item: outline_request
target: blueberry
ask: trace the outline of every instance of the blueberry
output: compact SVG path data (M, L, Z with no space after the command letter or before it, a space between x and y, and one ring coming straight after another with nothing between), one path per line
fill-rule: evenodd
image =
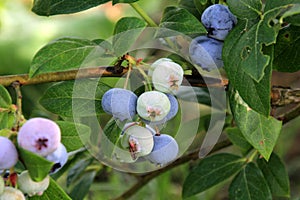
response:
M145 92L138 97L137 104L137 112L140 117L146 120L153 121L159 121L166 117L170 110L171 106L171 104L168 98L164 93L157 91L147 91L149 92Z
M61 132L59 126L54 122L48 119L42 118L32 118L24 123L22 127L20 128L17 139L19 146L27 150L42 156L46 156L50 154L55 151L58 147L60 143L61 137Z
M161 166L166 164L172 161L177 157L179 150L178 144L175 139L171 136L166 134L163 134L159 135L155 135L153 139L154 139L154 146L151 153L147 156L145 157L151 162Z
M60 144L56 150L52 153L46 156L46 159L50 161L54 162L54 164L51 170L51 173L55 173L61 169L67 162L68 158L68 154L65 146L61 143Z
M17 163L18 159L18 154L15 146L12 142L12 141L5 137L0 136L0 149L1 147L0 156L0 170L9 169L15 165Z
M183 76L184 72L181 66L178 64L169 59L165 58L164 59L160 59L160 63L156 61L152 66L154 66L154 67L152 75L152 82L156 90L167 93L171 93L177 91L183 80Z
M213 38L220 40L224 40L228 34L231 29L237 24L237 19L230 11L227 6L219 4L214 4L205 9L201 17L201 21L208 31L208 35Z
M223 67L222 52L223 42L210 38L206 36L199 36L195 38L194 38L191 43L189 47L189 52L192 62L200 66L203 70L210 71L214 69L215 69Z
M104 94L102 98L102 107L105 112L109 114L113 115L113 117L122 121L126 120L127 119L132 120L136 113L136 108L137 96L131 91L125 89L117 88L113 88L104 93Z

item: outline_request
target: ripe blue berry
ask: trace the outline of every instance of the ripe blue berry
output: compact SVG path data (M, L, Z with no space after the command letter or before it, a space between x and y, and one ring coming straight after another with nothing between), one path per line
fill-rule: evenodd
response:
M136 113L136 108L137 96L131 91L125 89L117 88L112 88L105 93L102 98L102 107L105 112L109 114L113 115L113 117L122 121L126 120L127 119L132 120L132 119Z
M195 38L194 38L191 43L189 47L189 52L192 62L200 66L203 70L210 71L214 69L215 69L223 67L222 52L223 42L210 38L206 36L199 36Z
M33 118L24 123L24 124L20 129L17 139L19 146L27 150L42 156L46 156L50 154L55 151L58 147L60 143L61 138L61 134L59 126L54 122L48 119L42 118Z
M205 9L201 17L201 21L208 31L208 36L220 40L224 40L228 34L231 29L237 24L237 19L230 11L227 6L220 4L214 4Z
M168 98L164 93L156 91L147 91L149 92L145 92L138 97L137 104L137 112L141 118L151 121L159 121L166 117L170 110L171 106L171 104Z
M0 136L0 170L9 169L15 165L17 163L18 159L18 154L15 146L12 142L12 141L5 137Z
M179 150L178 144L174 138L172 136L164 134L160 134L162 135L156 135L153 137L154 141L154 146L151 153L147 156L145 157L151 162L161 166L166 164L172 161L177 157Z
M51 170L51 173L55 173L61 169L67 162L68 158L68 154L65 146L61 143L60 144L56 150L52 153L46 156L46 159L50 161L54 162L54 164Z

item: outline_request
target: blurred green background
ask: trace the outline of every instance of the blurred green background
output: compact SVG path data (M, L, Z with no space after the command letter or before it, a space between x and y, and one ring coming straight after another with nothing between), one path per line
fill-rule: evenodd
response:
M75 14L46 17L37 16L30 11L32 3L32 0L0 0L0 75L6 75L27 73L30 65L31 60L36 52L42 47L52 40L65 36L80 37L90 39L104 39L108 38L112 35L114 24L120 18L124 16L137 16L134 10L126 4L119 4L112 7L110 3ZM276 150L286 161L290 176L292 191L292 199L299 199L300 193L300 119L299 117L284 127L278 144ZM161 200L170 199L176 200L181 198L181 187L189 169L198 162L191 162L174 169L160 176L148 184L131 199ZM108 199L122 193L132 185L135 181L134 177L104 167L102 171L96 178L86 199ZM26 118L37 116L51 116L51 113L46 112L37 102L45 89L50 84L40 84L42 85L29 86L23 87L24 102L23 109ZM207 200L226 199L228 186L227 181L203 193L189 199L190 200ZM151 1L143 0L139 2L144 9L158 22L161 16L163 6L161 1ZM162 1L167 5L176 4L177 0ZM236 151L232 147L224 151ZM64 185L64 179L60 182Z

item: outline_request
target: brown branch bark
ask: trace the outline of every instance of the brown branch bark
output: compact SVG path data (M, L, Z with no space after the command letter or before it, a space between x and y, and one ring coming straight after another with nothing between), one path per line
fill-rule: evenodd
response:
M104 67L86 68L78 70L71 70L60 72L48 73L39 75L31 78L26 74L16 75L0 76L0 84L4 86L10 86L13 82L18 82L22 85L28 85L45 83L72 80L84 78L96 78L101 76L105 77L122 76L128 71L124 67L123 70L116 69L115 67L110 66L108 67ZM276 107L294 103L300 103L300 89L283 88L279 86L272 88L271 97L271 105ZM208 77L195 76L187 75L182 85L191 85L195 87L222 87L227 88L228 84L229 84L228 79L220 79Z
M121 76L127 72L126 68L122 71L118 72L114 71L114 67L96 67L94 68L86 68L78 70L70 70L61 72L47 73L35 76L36 77L30 78L29 78L28 74L2 76L0 76L0 84L4 86L10 86L13 82L18 82L22 85L28 85L45 83L72 80L84 78L94 78L102 76L110 77L117 76Z

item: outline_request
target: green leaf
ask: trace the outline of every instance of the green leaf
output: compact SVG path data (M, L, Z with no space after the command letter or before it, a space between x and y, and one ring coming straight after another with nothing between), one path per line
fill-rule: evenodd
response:
M67 184L66 182L67 187L68 187L77 180L80 175L82 175L85 169L93 162L93 158L86 158L88 159L83 159L78 162L70 169L69 169L67 177Z
M259 18L259 17L262 13L262 4L261 0L244 0L240 1L232 0L227 0L226 3L227 3L230 10L235 16L241 19L249 19L247 20L255 19Z
M280 158L279 156L274 153L273 153L270 158L268 162L266 160L262 159L258 159L257 162L258 166L261 170L270 188L273 195L278 196L286 197L290 197L290 189L289 178L283 162Z
M120 3L133 3L138 1L140 0L113 0L112 3L114 5Z
M11 104L12 104L12 100L10 95L6 88L2 85L0 85L0 108L10 108Z
M276 143L282 127L282 122L277 120L272 117L266 117L258 113L250 108L243 100L239 95L239 93L231 90L230 93L230 103L231 107L234 117L236 123L243 135L250 144L267 160L268 160L271 154Z
M180 0L178 5L180 6L178 7L185 9L191 13L197 18L200 19L201 17L201 15L198 10L195 4L195 1L193 0Z
M235 45L231 45L231 49L224 47L225 51L225 55L229 49L231 55L235 55L235 59L232 59L232 56L228 58L222 57L224 58L225 66L230 67L233 67L228 64L228 60L234 61L239 69L248 75L257 82L258 82L263 78L264 74L264 70L267 66L270 60L269 56L263 54L262 49L262 43L265 41L260 40L259 33L259 24L252 24L250 25L245 25L243 29L247 29L247 26L251 27L247 31L241 30L239 33L231 31L232 34L235 39L233 41L227 38L225 41L230 41L223 45L228 45L228 43L235 43ZM244 24L243 22L240 24Z
M7 111L3 112L0 112L0 129L10 129L14 126L15 122L15 113Z
M271 10L280 7L284 8L283 13L282 11L279 21L281 22L285 22L293 24L291 25L295 25L299 26L300 24L300 20L299 22L300 16L300 4L299 0L287 0L283 1L277 0L273 0L275 1L267 1L265 6L265 10Z
M264 178L262 173L258 167L253 163L249 163L234 179L231 184L229 190L229 197L230 199L241 200L272 200L272 196L269 188Z
M287 6L289 7L294 5L292 4L299 4L299 0L283 0L285 1L279 0L273 0L271 1L266 1L264 10L266 11L278 8L279 7Z
M119 139L122 132L122 130L125 124L125 122L119 122L117 121L113 118L111 118L109 122L106 125L103 130L103 135L101 138L101 152L103 152L107 157L112 158L115 148L118 144Z
M95 42L89 40L77 38L71 38L65 37L53 41L49 43L38 51L34 57L31 64L29 72L29 76L33 77L40 74L52 72L59 72L88 66L89 62L94 59L101 57L101 55L106 53L107 49L103 48Z
M45 16L55 15L60 14L67 14L79 12L105 3L109 1L110 0L34 0L33 4L32 11L38 15Z
M276 70L283 72L295 72L299 70L300 70L300 60L298 55L297 55L300 50L300 27L298 26L290 26L284 29L283 29L279 32L276 44L274 46L274 55L273 68Z
M50 182L49 186L46 191L45 190L42 196L37 196L29 197L30 200L71 200L71 199L61 187L51 178L50 177Z
M80 180L78 184L75 185L75 186L70 193L72 200L82 200L86 196L89 191L89 189L91 186L97 173L95 172L97 171L91 171L84 173Z
M233 38L235 38L236 45L232 46L230 50L231 54L238 55L234 61L239 63L238 65L240 69L247 73L251 78L258 82L264 77L264 73L265 69L269 63L270 59L269 55L265 55L262 50L263 45L267 45L275 44L278 33L281 28L282 18L289 16L300 13L300 7L296 5L287 5L275 7L269 10L266 9L262 12L260 11L261 7L261 1L255 1L249 0L247 1L240 1L237 4L236 1L229 1L232 8L234 8L239 11L237 12L239 15L244 16L248 9L251 12L258 12L255 14L259 14L260 18L255 20L250 21L246 18L248 21L244 28L241 32L235 32ZM239 8L243 5L245 9ZM239 23L245 24L244 23L239 20ZM277 19L281 16L280 20Z
M226 128L226 132L229 139L232 143L240 148L243 154L245 154L249 152L249 150L253 147L249 143L245 138L240 130L236 127L228 127L230 128Z
M179 32L183 34L189 35L193 35L206 34L207 32L206 30L200 21L192 14L188 11L186 9L172 6L165 8L159 27L162 28L158 30L156 38L157 37L167 37L174 36L174 31Z
M135 42L141 33L147 25L147 23L143 20L139 18L135 17L125 17L123 18L122 18L116 23L114 31L113 44L114 51L117 56L121 56L130 51L130 48Z
M89 141L90 137L91 131L90 127L87 126L82 124L75 123L64 121L56 121L56 122L59 126L61 130L61 141L65 146L68 152L76 150L82 147Z
M18 150L20 158L28 171L29 171L30 176L32 179L33 180L37 182L42 181L49 173L54 163L47 160L43 157L29 151L22 148L18 148Z
M74 115L77 117L90 116L98 115L103 112L101 104L102 97L105 92L111 88L107 85L92 79L87 79L85 80L67 81L56 84L48 88L43 96L40 100L40 104L46 109L51 112L57 114L61 116L70 117Z
M3 129L11 129L13 126L15 122L15 114L12 109L12 100L10 95L6 88L2 85L0 85L0 130Z
M231 154L225 153L222 153L207 157L200 161L198 165L191 171L184 182L183 186L183 190L182 194L183 198L186 198L196 194L204 191L217 184L222 182L239 171L243 166L245 164L245 160L238 156Z
M260 113L266 116L268 116L270 112L270 97L271 87L270 83L271 79L271 65L267 66L264 72L263 78L258 82L252 79L252 77L241 68L240 64L242 61L240 57L240 53L232 53L233 49L241 45L239 39L239 35L243 32L246 25L246 21L240 21L240 23L231 31L227 37L228 39L225 40L223 48L223 55L224 67L227 73L231 85L237 90L244 100L251 108ZM271 59L274 56L270 55Z

